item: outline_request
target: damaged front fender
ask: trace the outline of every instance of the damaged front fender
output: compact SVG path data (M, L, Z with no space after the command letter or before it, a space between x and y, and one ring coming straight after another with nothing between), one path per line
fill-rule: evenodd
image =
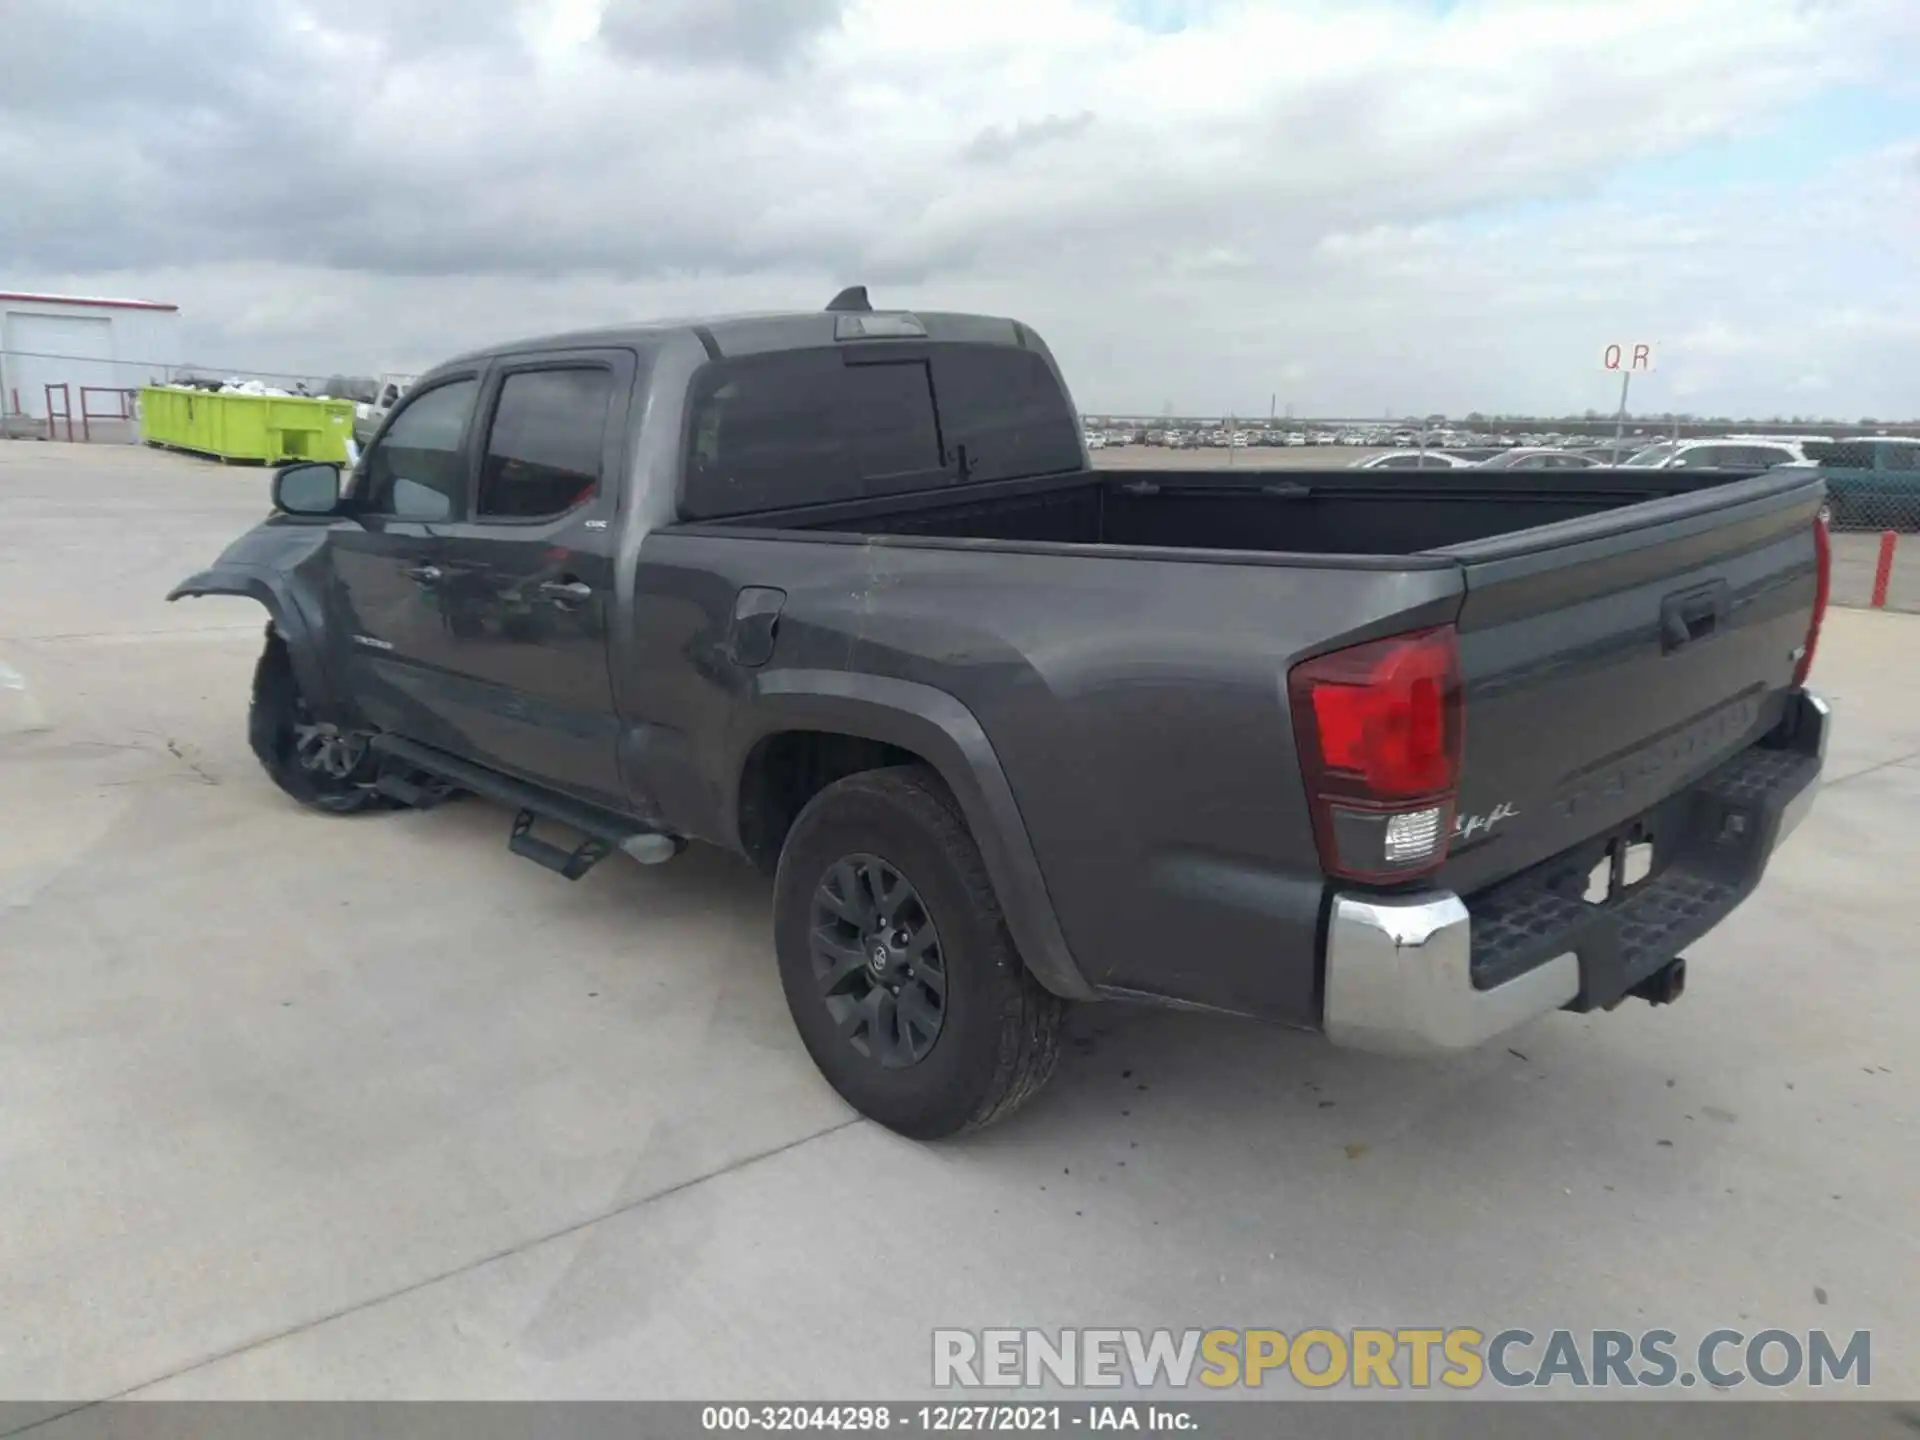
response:
M227 595L252 599L267 611L272 631L285 643L297 683L315 714L327 715L338 710L341 692L333 682L327 663L325 612L317 580L325 532L308 526L284 526L269 522L241 537L210 567L186 578L168 592L167 601L210 595Z

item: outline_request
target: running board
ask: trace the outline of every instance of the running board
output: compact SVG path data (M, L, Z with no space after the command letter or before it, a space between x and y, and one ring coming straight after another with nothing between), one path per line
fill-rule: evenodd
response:
M552 843L538 838L531 833L537 817L532 810L523 808L516 813L508 843L511 852L571 880L578 880L610 852L612 846L608 841L589 835L570 851Z
M630 819L397 736L381 734L373 737L370 748L455 788L468 790L513 808L516 816L508 839L511 852L575 881L616 848L643 864L660 863L680 853L686 843L679 837L637 825ZM575 830L584 838L570 850L532 835L532 827L541 819Z
M398 768L383 768L374 781L374 789L409 808L421 810L433 808L460 793L459 788L447 781L405 765Z

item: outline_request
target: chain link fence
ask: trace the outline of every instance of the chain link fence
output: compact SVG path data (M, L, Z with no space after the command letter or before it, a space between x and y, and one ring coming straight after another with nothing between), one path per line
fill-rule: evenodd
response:
M139 389L148 385L189 384L212 390L227 382L252 382L290 393L367 402L373 400L378 382L371 376L282 372L192 363L116 359L0 347L0 438L79 440L126 442L137 440L137 402Z
M1880 531L1913 532L1920 529L1920 441L1890 438L1862 440L1806 442L1808 456L1818 464L1828 486L1828 522L1834 531Z
M1828 490L1827 512L1833 547L1833 604L1920 612L1920 441L1905 437L1872 437L1847 440L1806 442L1807 457L1817 463Z

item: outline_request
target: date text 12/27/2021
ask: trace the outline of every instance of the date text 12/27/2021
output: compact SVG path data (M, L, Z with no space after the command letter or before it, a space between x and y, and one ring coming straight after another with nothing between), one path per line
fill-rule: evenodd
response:
M874 1434L908 1431L933 1434L1089 1431L1130 1431L1192 1434L1200 1428L1188 1407L1159 1404L1054 1404L960 1403L907 1406L879 1404L839 1404L709 1405L701 1410L701 1429L711 1432L748 1432Z

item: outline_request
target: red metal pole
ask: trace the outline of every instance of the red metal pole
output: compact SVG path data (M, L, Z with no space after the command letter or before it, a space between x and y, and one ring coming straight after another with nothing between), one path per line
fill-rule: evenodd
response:
M1897 531L1887 530L1881 534L1876 572L1872 591L1871 604L1873 608L1882 608L1886 606L1898 537Z
M63 381L45 385L46 396L48 439L51 443L55 438L54 422L57 417L65 420L66 427L66 437L68 444L73 442L72 411L72 399L69 385ZM61 393L62 407L60 416L56 417L53 408L53 397L56 390Z

